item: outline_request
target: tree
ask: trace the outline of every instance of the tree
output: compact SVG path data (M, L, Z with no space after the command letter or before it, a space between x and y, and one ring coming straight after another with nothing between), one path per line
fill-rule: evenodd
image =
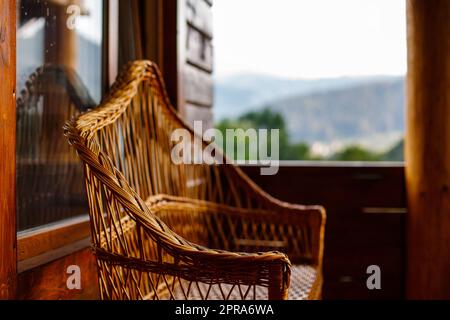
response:
M226 133L226 129L245 129L253 128L257 130L262 129L267 129L269 133L268 142L268 149L271 150L270 130L275 129L279 129L279 150L280 160L307 160L311 158L309 145L305 143L299 143L291 144L289 135L284 118L280 113L273 112L270 107L267 107L262 110L249 112L233 120L229 119L225 119L219 122L215 127L222 132L225 141ZM246 154L248 157L248 150L246 150Z
M224 139L224 144L226 139L226 129L241 129L246 130L251 128L256 129L266 129L270 132L271 129L279 129L279 150L280 160L324 160L317 156L313 156L309 145L303 142L295 143L291 143L285 120L281 114L276 112L272 111L270 107L267 107L262 110L249 112L235 119L225 119L219 122L215 127L222 132ZM330 156L325 160L345 161L403 161L403 140L385 153L380 153L369 150L359 145L350 145ZM245 150L245 159L249 160L249 150ZM271 150L270 139L270 135L268 138L268 150ZM235 154L238 151L235 143Z
M382 160L382 156L375 152L370 151L358 145L351 145L346 147L342 150L338 152L331 157L331 160L342 161L378 161Z

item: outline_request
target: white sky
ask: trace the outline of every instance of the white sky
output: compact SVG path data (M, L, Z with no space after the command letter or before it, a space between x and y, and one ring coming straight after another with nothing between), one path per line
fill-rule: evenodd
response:
M259 73L292 78L316 78L355 75L401 75L406 73L406 17L405 0L215 0L213 5L215 75L219 77L241 73Z

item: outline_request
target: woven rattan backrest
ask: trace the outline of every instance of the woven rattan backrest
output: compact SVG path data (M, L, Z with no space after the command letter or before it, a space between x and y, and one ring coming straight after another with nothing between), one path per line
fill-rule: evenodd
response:
M99 246L114 245L122 254L128 239L120 239L127 233L123 230L114 230L123 227L131 229L133 222L129 215L130 207L137 214L145 211L147 223L154 225L158 234L163 228L158 227L159 222L150 217L152 213L145 209L145 200L154 195L165 194L207 200L242 207L257 207L256 193L261 191L237 168L230 165L182 164L174 164L171 158L171 150L176 143L170 140L173 129L184 128L193 133L178 116L168 99L160 73L156 65L148 61L136 61L126 66L111 90L100 106L72 121L66 129L66 133L86 165L86 177L91 219L95 236L94 242ZM109 243L112 238L117 239L115 244ZM106 180L100 182L99 177Z
M171 158L171 151L176 143L171 141L171 134L176 129L183 128L192 132L186 124L180 119L170 103L165 90L163 81L156 65L146 61L138 61L129 65L118 79L112 90L111 96L107 98L98 111L80 118L80 122L86 122L81 133L100 145L100 149L110 156L116 168L122 172L136 192L144 199L156 194L166 194L207 200L239 206L251 206L235 182L236 176L243 174L231 166L217 166L193 164L174 164Z

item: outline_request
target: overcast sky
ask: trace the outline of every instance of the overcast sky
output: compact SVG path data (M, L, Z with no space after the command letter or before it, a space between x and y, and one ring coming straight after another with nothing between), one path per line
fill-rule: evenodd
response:
M315 78L360 75L401 75L406 73L406 33L405 0L214 0L213 12L214 26L214 47L215 73L217 77L245 73L259 73L292 78Z

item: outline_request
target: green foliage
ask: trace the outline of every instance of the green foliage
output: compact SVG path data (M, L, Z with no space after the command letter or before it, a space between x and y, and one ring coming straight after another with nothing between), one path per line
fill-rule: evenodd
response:
M268 150L271 151L271 141L270 130L275 129L279 129L279 152L280 160L306 160L311 159L309 146L304 143L298 143L292 144L289 140L289 136L283 116L279 113L273 112L269 107L267 107L261 111L248 112L236 119L225 119L219 122L215 127L222 132L224 139L224 146L226 142L226 129L242 129L246 130L252 128L257 130L262 129L268 129ZM246 150L246 159L249 159L249 150ZM235 154L237 151L237 147L235 142Z
M271 150L270 129L279 129L279 152L280 160L324 160L347 161L403 161L403 140L385 153L380 153L369 150L359 145L351 145L346 147L325 159L315 156L311 154L310 146L306 143L291 143L285 120L281 114L273 111L267 106L264 110L258 111L248 112L236 119L225 119L219 122L215 127L222 132L224 139L224 147L226 142L226 129L241 129L246 130L251 128L256 129L267 129L269 133L268 142L268 150ZM249 160L250 151L245 149L245 159ZM237 152L237 139L235 139L235 155Z
M378 161L382 160L382 156L378 153L370 151L358 145L350 145L341 150L331 157L331 160L342 161Z

